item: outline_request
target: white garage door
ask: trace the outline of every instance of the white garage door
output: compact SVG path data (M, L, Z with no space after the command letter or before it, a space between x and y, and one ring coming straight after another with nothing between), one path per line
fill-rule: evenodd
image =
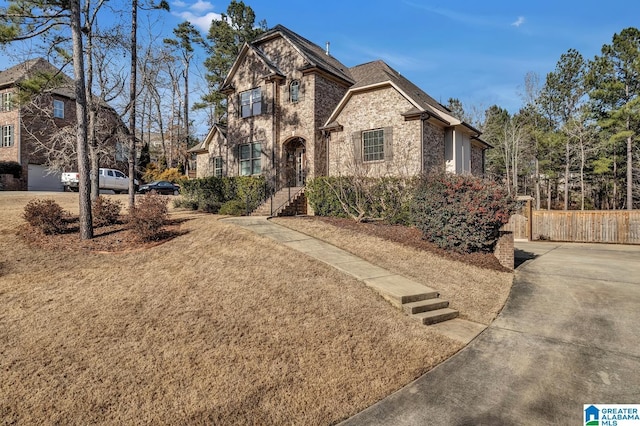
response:
M60 172L49 173L45 166L29 164L28 169L28 191L64 191L60 180L61 175Z

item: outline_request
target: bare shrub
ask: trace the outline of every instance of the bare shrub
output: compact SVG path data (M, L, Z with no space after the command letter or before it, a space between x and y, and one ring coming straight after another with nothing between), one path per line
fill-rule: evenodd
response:
M61 206L51 199L33 199L25 206L24 210L23 217L31 227L38 229L46 234L60 234L66 230L66 223L64 219L65 213Z
M136 205L129 211L129 227L136 237L144 241L148 241L155 240L161 237L164 225L168 217L168 199L160 195L154 194L147 194L138 198Z
M102 196L99 196L94 202L92 206L93 224L98 227L103 226L107 226L117 224L119 219L122 206L122 202L116 200L112 200Z

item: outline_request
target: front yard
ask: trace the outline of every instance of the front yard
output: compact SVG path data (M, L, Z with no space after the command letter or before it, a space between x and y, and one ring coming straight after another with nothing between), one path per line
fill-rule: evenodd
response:
M164 244L118 253L55 250L30 247L17 234L24 205L39 194L0 192L0 251L0 417L4 424L254 424L331 424L347 418L408 383L458 351L461 345L440 335L399 312L363 284L327 266L269 240L219 221L217 216L172 210L171 217L183 220L179 235ZM400 244L375 240L374 260L428 281L469 318L488 324L505 301L512 274L473 267L412 251L399 251ZM48 194L66 209L77 213L77 193ZM354 248L362 241L361 235L344 234ZM333 232L329 225L317 232ZM397 253L395 258L385 260L386 254ZM113 196L126 202L126 196Z

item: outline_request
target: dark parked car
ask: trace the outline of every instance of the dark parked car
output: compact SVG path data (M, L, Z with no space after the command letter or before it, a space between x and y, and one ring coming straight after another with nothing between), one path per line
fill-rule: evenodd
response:
M146 184L141 185L138 190L139 193L143 194L154 191L159 194L178 195L180 188L179 186L168 181L153 181L153 182Z

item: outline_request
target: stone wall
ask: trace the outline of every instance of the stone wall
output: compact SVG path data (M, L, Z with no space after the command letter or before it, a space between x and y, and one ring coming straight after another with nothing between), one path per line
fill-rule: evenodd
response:
M427 121L423 121L423 151L424 173L439 172L445 169L445 133L444 128L435 125Z
M421 143L421 129L420 120L405 121L403 113L413 106L398 92L391 85L380 89L353 94L338 116L336 120L343 128L342 132L332 132L329 147L329 175L364 175L372 177L381 176L412 176L421 173L421 155L420 151ZM393 132L393 156L391 160L364 163L355 157L354 150L354 140L361 131L378 129L391 127Z
M479 147L472 144L471 149L471 172L474 176L478 176L480 177L484 176L484 153L483 149Z

